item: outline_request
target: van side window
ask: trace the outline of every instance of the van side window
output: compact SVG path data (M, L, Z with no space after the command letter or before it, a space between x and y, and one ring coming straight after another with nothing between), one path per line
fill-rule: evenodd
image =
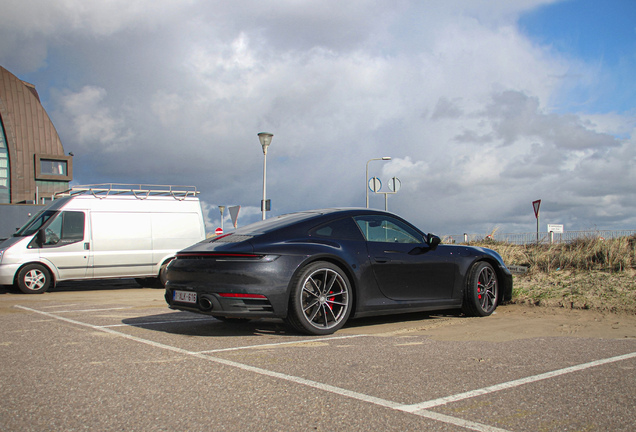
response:
M84 226L85 214L82 212L67 211L69 212L63 212L64 217L63 221L62 236L62 240L77 241L83 240L84 236Z
M45 237L44 246L56 246L68 244L83 240L84 234L85 215L83 212L69 211L65 211L57 215L57 216L45 230Z

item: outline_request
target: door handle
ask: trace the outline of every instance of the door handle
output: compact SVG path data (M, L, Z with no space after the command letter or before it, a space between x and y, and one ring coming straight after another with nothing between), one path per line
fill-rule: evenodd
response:
M89 242L85 242L84 245L84 249L86 250L90 250L90 244Z
M386 263L390 261L390 259L386 257L374 257L375 262L380 263Z

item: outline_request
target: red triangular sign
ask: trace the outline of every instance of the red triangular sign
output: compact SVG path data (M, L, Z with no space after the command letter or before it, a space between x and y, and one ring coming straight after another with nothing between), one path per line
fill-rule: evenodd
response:
M538 218L540 205L541 204L541 200L534 200L532 204L534 209L535 217Z

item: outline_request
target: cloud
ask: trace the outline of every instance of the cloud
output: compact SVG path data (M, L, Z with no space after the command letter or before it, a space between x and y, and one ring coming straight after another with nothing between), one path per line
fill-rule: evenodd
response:
M32 0L8 0L3 3L3 12L0 16L0 36L4 40L0 47L0 58L10 60L17 68L16 72L23 72L46 66L50 46L73 44L75 38L106 38L131 29L152 29L172 19L194 2L187 0L176 2L169 0L116 0L87 2L80 0L60 0L54 1Z
M58 95L58 104L61 117L67 119L61 123L70 129L65 132L75 137L74 142L85 152L97 153L123 151L126 145L133 137L133 133L126 125L125 119L121 113L115 114L106 104L107 93L105 89L92 86L86 86L76 93L66 91Z
M264 130L275 134L267 158L267 191L275 214L311 208L365 205L365 164L369 159L391 155L391 162L371 162L369 174L387 180L395 175L403 181L401 191L388 197L389 210L396 211L427 230L438 233L487 231L497 224L503 230L534 231L531 200L543 198L546 216L567 224L566 228L591 226L595 219L613 225L633 223L634 194L621 179L633 180L634 113L558 111L553 107L571 106L565 98L574 73L588 80L595 76L596 66L557 54L549 47L539 46L520 33L515 22L520 15L549 1L436 1L426 2L377 0L337 1L201 1L19 2L11 1L0 21L0 63L36 85L68 151L73 151L76 182L163 183L196 185L200 189L208 226L220 225L219 205L242 205L239 225L260 219L263 156L256 134ZM384 196L371 193L371 206L383 208Z

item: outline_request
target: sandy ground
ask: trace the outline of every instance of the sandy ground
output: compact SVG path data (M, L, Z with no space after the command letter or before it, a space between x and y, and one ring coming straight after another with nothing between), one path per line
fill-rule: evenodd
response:
M602 313L590 310L575 310L559 308L510 304L498 307L492 316L485 318L469 318L454 316L432 315L427 319L398 322L398 316L390 317L397 322L382 322L377 318L372 319L377 323L363 321L355 322L356 326L365 325L365 333L393 335L398 334L424 334L436 340L477 341L490 341L495 342L542 337L570 337L612 339L636 338L636 316L627 314Z
M423 334L437 340L476 341L504 341L542 337L570 337L612 339L636 338L636 314L615 313L518 304L500 305L492 316L484 318L468 318L456 315L410 314L367 318L350 321L338 334L363 333L389 336L399 334L410 335ZM123 280L100 285L96 284L89 290L82 289L80 283L68 283L54 291L39 295L26 295L0 288L0 314L24 313L13 306L17 304L42 308L49 304L88 304L102 307L124 304L142 309L152 308L161 311L170 312L165 303L163 289L139 289L133 281Z

